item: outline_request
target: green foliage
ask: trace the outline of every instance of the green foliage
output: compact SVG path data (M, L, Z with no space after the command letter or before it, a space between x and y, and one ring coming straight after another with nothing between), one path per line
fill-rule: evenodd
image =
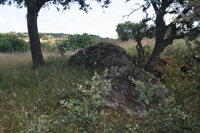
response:
M123 41L127 41L132 38L133 38L132 35L132 29L131 31L132 25L135 25L129 21L127 22L126 22L123 24L118 24L117 27L116 31L117 31L119 39L121 39Z
M196 58L187 59L190 63L195 64L193 69L190 69L188 73L196 77L190 81L181 79L181 74L177 69L169 68L171 72L165 77L164 82L168 88L151 84L143 89L144 83L132 80L141 94L141 98L140 99L153 106L153 108L149 107L148 115L143 117L139 116L132 116L119 109L108 110L105 106L105 95L110 89L110 81L105 80L99 75L81 68L71 67L69 68L65 62L65 58L52 56L46 59L48 66L43 67L36 70L31 70L31 57L29 53L21 53L14 56L6 53L0 53L0 72L0 127L0 131L3 132L81 132L111 132L115 133L120 132L132 132L136 133L147 132L196 132L200 131L195 127L199 124L199 94L199 90L197 89L199 81L199 66L197 65ZM157 105L152 104L153 99L152 96L160 92L154 89L158 87L167 94L163 102ZM194 53L199 53L197 47L194 47ZM173 63L174 65L183 60L181 55L181 59ZM183 104L179 102L183 100Z
M78 35L69 35L68 38L62 41L58 44L57 43L59 51L62 55L63 54L68 50L74 50L82 48L87 47L93 44L93 41L92 41L90 36L86 33L85 33L81 35L77 34Z
M46 33L39 33L39 35L40 39L45 40L47 40L53 38L51 35L47 35Z
M108 38L103 38L97 35L90 35L92 42L96 43L101 42L107 42L116 44L120 41L118 39L114 39L110 38L106 37Z
M82 132L93 132L97 131L106 132L158 132L195 132L199 123L198 118L193 118L188 114L184 111L182 106L177 104L175 98L175 91L170 91L163 85L156 85L150 84L149 86L145 86L143 82L137 81L130 79L136 85L136 89L140 92L140 100L145 102L148 106L148 111L147 115L140 120L135 117L126 115L122 115L121 113L116 110L116 112L113 112L113 117L110 119L103 118L100 114L103 109L101 105L105 105L104 100L102 98L101 89L98 88L110 88L110 84L108 87L104 80L103 80L97 75L92 78L90 82L86 81L86 87L79 85L80 92L75 99L71 99L71 97L67 96L68 98L64 100L60 101L63 107L67 109L63 118L64 118L62 122L67 122L67 129L70 131L78 130ZM154 101L156 95L161 95L161 91L165 93L162 101L156 105ZM152 77L149 73L149 82L151 82Z
M11 52L12 51L12 47L11 43L8 39L4 38L1 36L0 39L0 52Z
M57 95L61 90L66 89L75 88L77 83L81 84L87 79L91 78L93 74L92 72L83 69L72 67L74 68L70 68L63 65L64 59L51 54L46 60L48 66L43 67L36 70L31 69L31 57L30 53L15 53L12 55L5 53L0 53L0 72L1 70L0 77L0 132L27 132L32 130L36 127L33 132L47 131L47 129L54 129L55 133L58 127L59 128L58 132L66 127L60 127L57 125L55 125L60 112L59 110L54 110L57 104L58 99ZM70 90L72 98L74 96L77 94ZM44 53L44 57L46 57L46 53ZM59 123L60 126L63 124Z
M158 59L158 57L168 45L172 44L175 39L178 39L183 38L187 36L190 36L191 41L192 40L199 36L200 30L199 25L200 19L200 14L198 13L200 5L200 2L195 0L194 1L184 0L152 0L143 0L144 3L141 5L137 4L138 7L130 13L130 15L134 13L136 11L140 9L145 13L147 18L151 20L152 20L155 25L155 36L156 41L154 49L154 51L151 56L147 62L145 66L145 70L148 71L153 71L153 69ZM163 19L165 15L171 15L175 16L172 21L168 24L166 23L167 21ZM149 10L151 6L154 10L154 14L153 16L152 14L150 18L148 18L149 14Z
M182 106L178 105L177 104L174 95L175 97L174 91L168 91L165 86L159 85L155 85L145 86L143 82L132 80L133 83L136 84L136 89L141 92L140 93L140 100L145 101L148 106L153 100L154 96L160 94L160 90L161 90L166 93L164 94L166 95L162 102L160 102L157 106L153 105L149 106L149 109L147 114L142 121L138 121L139 128L138 131L143 132L152 132L150 131L159 132L183 132L194 131L198 130L196 128L199 123L198 119L194 119L185 112L183 110Z
M28 44L23 40L18 38L18 36L13 34L0 34L0 52L13 52L11 51L20 52L24 52L28 50Z
M162 103L152 109L150 109L146 117L146 120L142 121L140 121L140 125L143 127L142 130L144 132L154 131L161 132L193 132L197 130L196 127L198 123L198 121L194 120L188 115L183 111L182 112L181 107L176 105L173 97L168 97L168 98L164 100L166 101L164 104Z
M150 38L154 36L153 29L153 28L152 26L150 30L150 28L146 23L148 20L145 19L143 20L139 23L135 23L128 21L127 22L118 24L117 27L116 31L117 31L119 39L121 39L123 41L128 41L129 39L133 39L137 42L141 41L144 37L150 37Z
M175 99L178 104L183 105L185 111L192 115L193 118L200 118L200 108L199 106L200 102L200 98L198 94L200 93L199 86L200 88L200 59L199 55L200 47L198 41L198 39L192 42L191 42L186 39L186 44L181 44L185 42L183 41L177 41L177 43L175 46L173 45L167 48L165 52L163 53L168 57L176 59L170 64L165 67L165 70L166 68L168 74L163 77L163 82L168 86L177 88L174 93L175 95ZM182 70L184 68L187 70Z
M51 43L51 41L46 41L48 42L42 42L41 45L42 49L46 50L47 51L56 52L57 50L57 46L56 45Z
M23 39L27 39L28 37L28 33L16 33L19 37Z
M117 29L116 30L120 39L123 41L128 41L129 39L133 39L137 42L136 49L138 53L138 64L139 64L144 61L145 57L144 56L144 49L142 45L142 40L145 36L146 37L152 38L154 35L154 30L152 26L151 28L146 24L148 20L149 19L144 19L139 23L133 23L129 21L124 23L120 24L117 25Z
M96 74L92 77L91 81L86 81L84 86L82 85L78 85L78 89L77 93L81 93L77 95L79 96L73 97L69 96L69 94L66 96L71 98L60 100L60 102L62 106L66 111L64 114L63 118L63 122L67 125L66 127L70 129L74 129L78 128L81 132L93 132L98 129L95 127L100 127L102 123L100 123L101 119L105 118L103 117L105 116L101 115L101 111L105 108L106 103L105 98L109 93L111 89L111 85L110 81L106 80L102 77L95 73Z
M41 2L40 0L34 0L34 1L38 6L43 7L47 7L45 6L49 7L49 5L53 5L57 8L58 12L62 6L63 11L64 10L66 10L70 8L70 4L73 3L77 2L80 7L79 8L79 9L84 11L87 12L89 7L90 7L90 3L88 3L84 0L55 0L57 1L46 0ZM30 2L25 0L0 0L0 4L5 5L5 4L12 5L16 4L18 8L26 7L29 6ZM101 0L97 0L98 3L102 4L102 7L107 8L111 1L110 0L106 0L102 1Z
M86 33L85 33L81 35L77 34L78 35L69 35L68 37L69 43L75 47L77 49L78 48L82 48L87 47L93 44L92 40L91 42L91 37Z

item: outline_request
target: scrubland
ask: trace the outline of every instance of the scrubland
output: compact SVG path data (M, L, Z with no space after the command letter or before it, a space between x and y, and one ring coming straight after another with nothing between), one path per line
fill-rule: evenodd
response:
M184 115L177 115L185 117L185 121L183 118L177 118L170 122L171 117L161 117L163 112L171 112L165 108L159 108L158 113L159 119L155 119L155 123L151 127L146 126L144 131L138 121L146 122L147 125L151 118L138 118L137 116L131 117L119 110L110 110L112 116L108 119L101 119L102 111L98 112L98 108L87 108L90 110L94 110L94 118L98 116L98 118L93 121L84 116L80 116L77 121L73 116L66 118L66 107L61 104L62 100L67 97L70 99L76 98L76 105L84 105L80 99L84 95L79 91L80 85L86 85L86 81L90 81L93 76L96 74L92 71L77 67L68 67L67 61L69 57L74 52L68 52L64 57L55 52L43 52L47 65L36 70L32 69L32 60L30 51L23 53L15 53L11 54L5 53L0 53L0 132L4 133L13 132L74 132L118 132L128 132L133 131L142 132L146 131L153 132L158 132L162 131L161 127L166 127L170 128L170 125L175 123L177 129L167 129L167 131L173 131L196 132L200 131L199 127L200 123L199 100L200 102L199 91L199 60L197 57L198 53L197 48L189 50L189 48L181 41L175 41L173 45L168 47L161 55L161 58L167 63L164 65L157 63L156 68L160 68L165 74L161 75L160 79L169 89L171 95L173 95L174 107L179 107L175 114L168 114L176 116L176 114L184 112ZM125 43L118 43L120 46L124 47L129 54L133 56L138 56L135 47L136 43L133 41L129 41ZM146 58L148 58L152 52L154 40L145 39L143 42L145 47L146 54ZM82 109L77 110L72 108L73 111L81 112ZM87 130L90 125L92 127L91 131ZM188 69L183 72L182 68ZM123 123L126 125L118 125Z

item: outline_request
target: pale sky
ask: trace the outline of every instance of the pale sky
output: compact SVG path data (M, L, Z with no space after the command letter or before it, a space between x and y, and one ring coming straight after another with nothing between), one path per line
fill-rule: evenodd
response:
M128 19L121 16L126 15L132 11L131 9L137 8L134 0L129 2L125 3L126 0L112 0L112 2L107 9L102 9L98 3L92 2L92 10L89 10L88 15L83 11L78 10L77 4L73 4L69 10L62 11L58 12L54 6L50 6L49 9L47 7L40 10L38 18L38 28L39 32L46 33L56 33L75 34L79 34L86 33L91 34L98 35L102 37L117 38L116 28L117 24L122 23L126 21L139 22L143 18L144 14L140 11L133 13ZM27 24L26 17L27 9L25 8L19 9L14 6L6 6L0 5L0 33L11 32L11 31L16 32L27 32Z

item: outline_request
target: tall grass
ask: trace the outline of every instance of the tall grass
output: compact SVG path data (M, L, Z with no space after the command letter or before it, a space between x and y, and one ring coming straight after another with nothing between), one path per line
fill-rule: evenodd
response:
M58 100L65 99L61 96L79 97L79 92L73 88L77 88L77 84L84 85L86 80L91 79L94 73L83 68L81 69L77 67L69 67L66 61L68 58L59 56L58 54L46 52L43 53L47 66L34 70L32 68L32 60L31 55L28 51L27 53L16 53L12 54L0 53L0 132L4 133L16 132L39 131L38 128L46 127L56 125L51 123L52 120L56 120L63 115L60 115L63 110L58 107ZM192 92L200 92L194 88L190 88L196 86L192 80L182 78L182 73L180 73L180 63L185 66L183 55L188 55L187 51L179 52L183 49L177 45L183 42L177 41L174 44L166 49L165 54L173 54L167 56L163 54L162 57L170 61L164 68L166 71L166 75L162 79L167 86L172 89L176 102L185 101L176 105L183 107L187 104L188 108L192 110L188 114L196 121L200 116L196 114L198 108L195 106L191 106L190 98L200 99L197 97L199 93L193 94L189 94ZM129 42L117 44L126 49L127 52L132 55L137 55L135 48L136 42L132 41L127 41ZM138 120L134 118L132 122L129 120L130 116L126 117L121 116L110 119L114 123L119 126L125 120L133 124ZM61 132L67 132L66 127L60 122L54 129L54 131ZM145 52L152 52L153 40L145 40L145 47L150 46L150 48ZM115 126L108 120L105 125L108 126ZM60 95L62 91L67 89L66 94ZM48 128L41 131L48 132ZM198 101L191 103L197 105ZM175 58L175 54L178 57L182 58ZM119 113L113 113L117 116ZM66 54L74 54L70 52ZM156 124L160 124L158 120ZM186 92L188 93L181 93Z
M132 56L135 60L135 64L141 65L140 66L144 65L146 61L147 61L151 54L153 50L155 43L155 39L151 39L145 38L142 40L142 44L144 51L144 56L145 60L142 62L141 62L138 64L138 60L140 60L138 56L138 51L136 50L137 42L133 40L129 40L125 42L122 42L118 43L118 45L125 49L128 54Z
M92 73L83 69L81 70L78 68L70 68L66 65L62 65L65 61L64 59L51 54L45 53L44 56L48 65L33 71L32 66L31 57L30 53L24 53L6 54L0 53L0 94L0 132L17 132L24 131L30 127L30 122L38 119L42 115L53 115L57 104L57 95L61 90L66 89L72 89L77 83L81 83L85 80L91 77Z

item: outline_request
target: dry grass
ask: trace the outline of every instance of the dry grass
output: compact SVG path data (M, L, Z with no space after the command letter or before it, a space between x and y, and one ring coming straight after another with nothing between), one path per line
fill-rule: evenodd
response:
M129 40L125 42L120 42L116 45L118 45L126 50L127 53L132 56L135 57L138 55L136 48L137 42L134 40ZM142 40L142 43L143 47L147 47L144 49L147 54L148 52L148 56L150 55L155 45L155 39L151 39L145 38ZM148 48L147 46L149 46Z
M31 53L30 51L28 52L23 53L19 53L17 52L12 54L8 53L0 53L0 69L2 72L5 68L7 70L8 68L12 68L13 70L13 68L17 69L21 67L28 67L32 65L32 60ZM43 52L43 55L45 59L51 56L56 56L54 57L60 56L57 53L53 52Z
M137 44L138 43L134 40L129 40L125 42L120 42L117 44L125 49L132 48L134 47L134 49ZM144 46L148 45L153 46L155 45L155 39L144 38L142 41L142 45Z

